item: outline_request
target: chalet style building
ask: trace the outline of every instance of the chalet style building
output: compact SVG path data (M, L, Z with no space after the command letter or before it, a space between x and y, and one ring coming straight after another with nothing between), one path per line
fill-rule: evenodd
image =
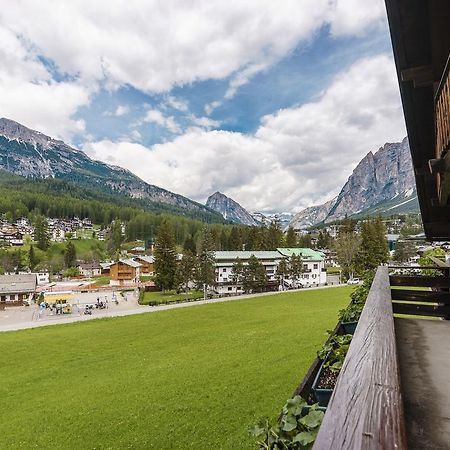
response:
M387 265L378 268L363 310L355 331L313 448L317 450L356 449L449 449L450 443L450 265L445 261L435 258L429 268L439 275L397 275ZM450 0L385 0L396 67L416 182L417 191L426 238L430 241L449 241L450 235ZM316 361L295 393L306 396L319 370L320 362Z
M88 263L80 263L77 267L79 271L81 276L88 277L93 277L100 276L102 272L102 267L99 263L95 262L92 262Z
M138 262L131 259L121 259L110 266L110 286L119 286L130 285L138 283L141 272L140 271L142 265Z
M141 266L140 271L141 275L146 275L150 276L154 274L154 258L153 256L145 255L139 255L132 258L137 262L141 264Z

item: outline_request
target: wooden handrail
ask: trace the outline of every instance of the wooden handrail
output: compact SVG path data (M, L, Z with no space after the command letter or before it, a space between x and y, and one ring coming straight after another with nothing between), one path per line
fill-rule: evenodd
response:
M383 266L378 269L339 377L313 448L317 450L334 449L407 449L407 444L399 372L388 270L388 266Z

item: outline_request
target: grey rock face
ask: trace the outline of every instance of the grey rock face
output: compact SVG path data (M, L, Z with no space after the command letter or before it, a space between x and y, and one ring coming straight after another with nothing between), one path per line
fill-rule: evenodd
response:
M222 214L225 219L230 221L234 223L253 226L260 225L251 215L247 210L234 200L219 192L216 192L209 197L208 198L206 204L207 207Z
M407 137L400 143L387 143L374 154L370 152L361 160L336 198L324 204L308 208L298 213L290 224L295 228L304 228L322 222L330 222L360 213L384 202L389 202L392 209L392 201L398 199L398 203L405 203L415 195L415 183L411 157ZM417 205L413 201L410 205Z
M53 139L39 132L30 129L18 123L8 119L0 118L0 168L22 176L44 178L55 177L101 189L109 189L115 192L129 196L182 208L193 211L211 212L204 206L180 195L179 195L145 182L127 170L122 168L91 159L83 152L73 148L61 141Z

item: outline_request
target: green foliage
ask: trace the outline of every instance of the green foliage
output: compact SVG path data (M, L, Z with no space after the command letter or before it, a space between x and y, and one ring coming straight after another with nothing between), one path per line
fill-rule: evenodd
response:
M111 224L111 226L107 236L107 250L110 256L114 256L118 253L124 240L122 233L122 225L120 221L114 220Z
M285 277L289 275L289 270L287 262L285 258L281 259L277 267L276 274L277 278L280 283L283 283Z
M215 264L214 253L214 244L213 237L210 231L207 227L204 227L200 242L195 271L195 280L197 289L203 289L203 286L211 287L216 284Z
M343 271L346 276L352 277L355 270L358 265L358 256L361 245L361 238L353 231L346 231L345 227L343 230L340 230L337 238L334 244L338 262ZM347 225L348 230L351 225Z
M268 419L263 419L256 425L249 429L250 434L256 438L259 449L269 449L273 450L284 449L294 450L301 449L310 449L314 443L324 416L324 412L320 410L318 404L309 406L305 400L298 395L287 401L283 408L279 422L272 426Z
M38 248L44 251L49 247L50 243L50 239L48 229L48 223L45 217L41 215L35 218L34 227L34 238L37 244Z
M303 271L303 263L300 255L298 255L292 254L290 258L289 257L288 269L288 273L295 286L300 278L301 275Z
M358 257L358 267L362 270L376 269L379 265L388 262L389 254L388 244L385 235L386 231L381 217L376 217L378 218L365 220L361 225L361 245Z
M75 246L72 241L69 240L66 245L66 247L64 251L64 258L65 268L69 268L74 266L76 262L76 250Z
M432 267L436 265L430 257L441 258L445 257L445 251L439 247L436 248L426 251L418 261L420 266L425 266ZM432 269L422 269L421 271L423 275L434 276L442 273L441 271Z
M39 260L34 249L34 246L32 245L31 244L29 249L28 256L28 262L30 270L34 270L34 269L37 265L39 262Z
M244 266L240 258L236 258L234 262L233 263L231 276L232 282L236 285L237 285L243 282L244 274Z
M76 277L80 275L79 269L75 267L69 267L63 271L63 277L68 278Z
M172 227L169 222L163 221L160 226L154 249L154 255L155 259L154 264L155 278L155 282L158 287L164 291L165 290L173 288L175 280L176 264L177 264L176 260L175 239Z
M249 259L247 265L244 266L243 277L242 281L243 285L244 292L262 292L266 288L267 284L267 279L266 270L263 264L253 255Z
M293 228L291 227L289 227L286 233L285 239L285 243L286 247L290 248L294 248L297 247L297 236Z
M298 241L298 246L301 248L312 248L314 247L312 243L312 238L310 234L303 234L299 236Z
M174 284L177 289L182 289L187 291L189 287L189 283L194 282L195 276L195 270L197 262L196 258L190 251L186 251L183 255L182 260L178 264L176 268L175 275Z
M351 322L358 321L362 312L372 284L375 275L375 271L369 270L364 273L363 279L363 283L357 286L351 294L351 301L349 305L344 309L340 310L338 315L339 321L344 322Z
M325 362L324 367L328 368L333 372L339 372L342 367L344 361L350 345L353 336L350 333L345 335L336 335L332 336L330 340L323 345L322 349L318 353L318 357Z

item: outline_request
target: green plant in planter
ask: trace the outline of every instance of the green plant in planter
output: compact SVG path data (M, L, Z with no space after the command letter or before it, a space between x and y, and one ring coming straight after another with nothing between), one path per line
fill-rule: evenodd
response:
M363 303L350 303L347 307L347 308L340 310L338 314L338 318L340 322L354 322L358 321L361 315L364 305Z
M318 404L313 405L309 407L306 401L301 396L297 396L288 400L283 408L281 417L279 421L276 425L271 425L267 419L263 419L256 425L249 429L250 434L256 438L259 449L276 450L287 449L285 450L311 449L314 442L323 419L324 412L320 410ZM304 413L307 406L309 408L307 414Z
M322 348L318 353L318 358L325 361L323 368L328 368L335 373L339 371L342 367L345 357L347 353L353 336L350 333L345 335L334 335Z

